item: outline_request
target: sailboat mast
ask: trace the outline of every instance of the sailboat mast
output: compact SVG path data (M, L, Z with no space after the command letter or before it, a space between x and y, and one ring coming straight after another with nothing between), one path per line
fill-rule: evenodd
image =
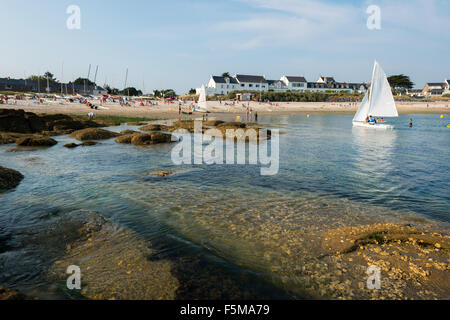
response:
M368 100L369 106L371 106L372 104L372 95L374 82L376 69L377 63L377 62L375 59L373 70L371 83L369 97L369 102ZM370 107L369 107L369 108L370 111Z

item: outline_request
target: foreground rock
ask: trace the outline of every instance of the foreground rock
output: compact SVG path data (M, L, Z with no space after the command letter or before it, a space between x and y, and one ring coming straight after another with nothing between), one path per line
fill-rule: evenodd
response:
M43 136L29 136L31 137L26 137L20 138L16 140L16 144L19 146L30 147L48 147L53 146L57 144L57 141L49 137Z
M0 166L0 190L6 190L14 188L19 185L21 181L24 177L21 173L15 170L6 168Z
M74 132L69 136L80 141L97 140L105 140L119 136L121 134L103 129L97 128L90 128L86 129L80 130Z
M13 300L25 300L26 298L26 296L16 290L14 290L0 286L0 301Z

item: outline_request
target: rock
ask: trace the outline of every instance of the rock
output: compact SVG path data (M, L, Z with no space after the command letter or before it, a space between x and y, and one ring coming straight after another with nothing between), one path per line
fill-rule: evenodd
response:
M122 135L128 135L132 134L139 133L139 132L132 130L125 130L119 133Z
M76 139L80 141L95 140L104 140L119 136L121 134L98 128L86 128L88 129L79 130L74 132L69 136Z
M70 143L63 146L70 149L72 149L78 147L79 145L75 143Z
M154 125L150 125L144 126L139 128L139 130L144 131L168 131L169 129L169 127L164 125L158 125L152 124Z
M97 145L97 142L93 141L86 141L82 143L81 146L92 146Z
M48 135L61 134L68 134L74 131L89 128L96 128L106 124L96 122L98 121L80 120L76 120L69 116L60 114L50 115L39 115L29 112L24 112L24 110L0 109L0 131L6 132L23 133L39 133L46 132L51 133Z
M129 134L131 135L120 136L115 139L115 142L121 144L131 144L131 141L134 136L134 134Z
M21 138L29 135L26 135L18 133L0 132L0 145L7 144L15 143L18 138Z
M21 173L15 170L6 168L0 166L0 189L3 190L8 190L14 188L19 185L19 184L24 177Z
M224 121L218 120L212 120L210 121L205 121L204 120L203 125L208 126L217 126L224 123Z
M173 174L174 172L175 171L168 170L166 171L162 171L156 172L156 176L161 177L165 177Z
M0 286L0 301L11 300L25 300L26 298L26 296L16 290L14 290Z
M26 137L20 138L16 140L16 144L19 146L38 147L48 147L53 146L57 144L57 141L49 137L45 136L29 136L31 137Z
M149 145L163 143L168 143L172 142L172 137L170 134L166 134L157 132L153 132L155 133L137 134L132 136L131 140L131 144L136 145Z
M130 123L126 123L130 126L143 126L147 124L148 123L142 122L128 122Z
M216 126L219 128L225 127L230 128L246 128L246 124L245 123L237 122L224 122Z

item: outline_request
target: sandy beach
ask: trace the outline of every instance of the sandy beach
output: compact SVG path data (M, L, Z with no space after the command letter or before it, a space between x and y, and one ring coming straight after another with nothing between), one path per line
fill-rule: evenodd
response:
M320 102L313 103L291 102L276 102L270 103L246 102L242 102L233 106L230 101L224 101L221 103L217 101L208 101L208 108L212 114L234 113L235 114L245 114L246 109L243 105L248 106L259 114L272 114L281 115L313 113L339 113L354 114L359 106L359 103L342 103ZM98 116L121 116L155 118L174 118L178 117L178 102L172 103L159 103L158 105L146 106L129 106L123 107L116 103L108 103L101 105L96 101L90 102L101 107L93 112ZM16 109L22 109L28 112L51 114L86 115L93 110L85 105L77 103L66 103L47 101L42 104L37 104L32 101L23 100L11 105L0 105L1 108ZM397 102L397 106L399 114L426 114L428 113L437 114L450 113L449 102ZM181 106L183 111L188 111L191 102L187 102ZM194 117L199 115L202 113L195 113ZM183 117L189 117L184 114Z

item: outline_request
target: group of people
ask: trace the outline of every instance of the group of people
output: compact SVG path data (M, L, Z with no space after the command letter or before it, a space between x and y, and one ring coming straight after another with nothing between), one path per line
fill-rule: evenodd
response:
M246 110L246 115L247 121L251 121L252 119L253 113L253 109L248 106ZM258 120L258 115L256 111L255 110L255 114L254 117L256 123Z
M374 125L378 123L382 123L384 122L384 118L383 117L379 118L376 118L371 115L369 116L365 119L365 123L370 123L368 124Z

